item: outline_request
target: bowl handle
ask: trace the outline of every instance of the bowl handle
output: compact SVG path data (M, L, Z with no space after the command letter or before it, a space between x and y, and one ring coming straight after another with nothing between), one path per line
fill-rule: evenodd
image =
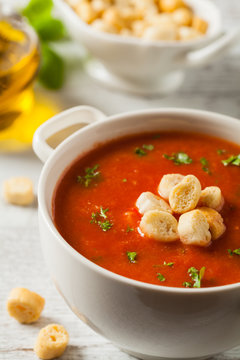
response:
M214 60L223 54L231 47L237 43L240 39L240 28L238 28L223 34L217 39L210 44L198 50L193 51L188 53L178 60L178 65L189 67L199 66Z
M92 107L86 106L77 106L70 109L64 111L48 120L39 127L34 134L32 146L35 153L42 162L46 162L46 161L53 152L54 148L49 145L48 140L51 136L55 135L60 132L70 128L70 127L78 124L84 126L98 121L102 121L106 119L106 115L105 115L100 111Z

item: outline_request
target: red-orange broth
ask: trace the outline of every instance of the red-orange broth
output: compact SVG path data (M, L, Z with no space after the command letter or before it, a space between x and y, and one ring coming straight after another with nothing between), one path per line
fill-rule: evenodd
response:
M225 167L221 161L232 155L240 155L240 146L220 139L201 134L169 132L170 133L146 134L122 138L99 146L77 160L65 171L58 184L53 199L53 217L56 227L65 240L77 251L88 259L102 267L123 276L148 283L167 286L182 287L184 282L192 282L188 272L189 267L194 267L198 270L204 266L206 270L201 284L202 288L240 282L240 256L236 254L229 254L228 249L234 250L240 248L240 167L231 165ZM157 187L163 175L169 173L194 174L200 181L203 188L207 186L216 185L220 187L225 199L225 204L221 212L227 229L224 235L206 248L184 245L179 241L172 243L163 243L140 235L138 228L141 217L134 204L141 192L150 191L157 194ZM112 226L106 232L97 224L93 222L92 214L100 211L100 207L110 209L105 213ZM85 169L97 165L101 174L92 180L87 187L77 181L77 177L85 175ZM186 153L193 160L191 164L176 165L172 160L167 159L162 155L180 152ZM146 155L140 156L135 153L136 148L142 148L142 144L153 145L155 149L149 150L145 149ZM126 252L137 252L136 262L131 264ZM207 159L210 174L202 169L201 158ZM163 275L164 281L159 280L159 273ZM96 219L105 222L104 218L100 217ZM169 267L165 263L173 263Z

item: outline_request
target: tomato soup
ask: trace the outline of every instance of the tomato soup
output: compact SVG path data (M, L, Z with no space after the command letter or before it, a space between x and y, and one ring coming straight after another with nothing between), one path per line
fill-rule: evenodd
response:
M151 133L122 138L100 145L74 162L64 173L56 187L52 207L53 217L56 227L65 240L77 251L85 257L100 266L113 272L129 278L148 283L165 286L184 287L195 287L194 277L189 269L194 268L199 273L202 268L206 269L200 283L202 288L240 282L240 154L240 146L223 140L202 134L174 132ZM227 229L222 237L214 241L207 247L185 245L179 241L164 243L145 236L138 230L141 217L135 205L137 199L142 192L149 191L157 195L157 188L163 175L177 173L184 175L193 174L198 178L203 189L208 186L218 186L221 190L225 200L224 208L220 211Z

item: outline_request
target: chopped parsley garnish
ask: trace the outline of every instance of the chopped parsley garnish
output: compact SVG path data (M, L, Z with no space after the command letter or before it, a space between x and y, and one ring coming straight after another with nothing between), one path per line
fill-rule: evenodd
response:
M135 149L135 154L136 154L140 157L148 155L147 154L147 152L142 149L138 147Z
M97 223L97 218L99 217L103 217L101 218L107 219L107 217L106 212L110 210L107 208L104 210L101 206L100 208L100 212L92 213L91 218L92 218L91 223Z
M96 179L101 173L102 172L96 170L99 168L99 165L97 164L91 168L86 168L85 171L85 175L80 176L77 176L77 182L85 186L86 187L88 187L92 180Z
M149 145L143 144L142 147L143 149L151 151L154 150L154 145L150 144Z
M218 149L217 152L218 155L221 155L227 152L226 151L225 149Z
M92 213L91 218L91 219L90 223L94 223L96 224L105 232L111 229L113 225L113 223L109 220L107 218L106 212L110 210L108 208L104 209L101 206L100 208L100 212ZM98 219L101 218L103 218L107 221L102 221Z
M109 220L107 220L104 222L98 221L98 224L104 232L105 232L111 229L113 225Z
M183 286L187 288L191 288L192 287L192 283L188 282L183 282Z
M137 261L136 262L137 253L135 252L127 252L127 256L130 262L132 263L136 263Z
M230 255L233 256L235 254L236 255L240 255L240 248L233 250L229 249L227 250Z
M157 277L159 281L163 282L167 279L164 277L165 276L160 273L157 273Z
M183 152L177 152L179 153L174 153L171 155L164 154L163 157L174 162L174 164L179 165L186 164L190 164L192 163L192 159L189 156L189 155Z
M97 223L97 218L99 215L99 214L97 211L96 213L92 213L91 215L91 219L90 223Z
M191 278L193 281L194 282L193 285L194 288L200 288L201 286L201 281L204 275L205 271L205 267L202 267L199 272L195 267L192 267L188 269L188 273Z
M123 183L127 182L127 180L125 177L123 180L122 178L122 182L125 182Z
M174 263L175 262L168 262L168 264L165 260L163 263L164 264L156 264L152 266L155 267L163 267L164 266L173 267Z
M104 210L101 206L100 209L100 214L99 215L105 219L107 218L106 212L109 211L109 208L107 208Z
M135 148L135 155L136 153L139 157L146 156L148 154L147 151L152 151L154 149L154 145L150 144L146 145L148 144L143 144L142 147L139 147Z
M168 262L168 264L165 260L163 264L165 266L172 267L174 264L174 262Z
M202 170L209 174L210 176L211 172L209 169L209 163L207 159L203 157L200 159L200 163L202 164Z
M231 165L240 166L240 154L236 155L233 155L228 158L229 159L222 160L223 165L226 166Z
M132 229L128 224L127 227L126 232L128 233L134 231L133 227Z

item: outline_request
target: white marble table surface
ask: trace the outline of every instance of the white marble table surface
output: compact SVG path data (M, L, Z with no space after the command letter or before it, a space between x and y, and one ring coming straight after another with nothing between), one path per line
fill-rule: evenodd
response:
M131 358L115 347L108 341L96 334L79 320L67 307L53 285L45 268L40 248L37 217L37 205L27 208L23 208L7 205L0 199L0 360L23 360L37 359L32 349L39 329L49 323L55 322L63 324L70 333L70 343L65 353L62 357L63 360L72 360L76 359L89 360L97 359L102 360L126 360ZM80 104L86 104L94 106L108 114L112 114L129 110L168 106L198 108L223 113L240 118L240 44L224 58L203 68L189 71L183 86L178 92L167 97L153 97L149 98L129 96L110 91L99 86L82 73L81 69L73 68L69 75L66 87L57 95L64 99L64 106ZM46 306L40 321L31 326L21 325L7 315L5 308L6 298L11 288L16 286L23 286L40 293L46 300ZM0 184L5 179L11 176L23 174L32 178L36 188L42 165L31 151L23 154L0 154ZM237 26L240 19L240 0L214 0L221 8L224 15L224 23L226 27ZM215 357L214 360L221 360L240 359L240 347Z

